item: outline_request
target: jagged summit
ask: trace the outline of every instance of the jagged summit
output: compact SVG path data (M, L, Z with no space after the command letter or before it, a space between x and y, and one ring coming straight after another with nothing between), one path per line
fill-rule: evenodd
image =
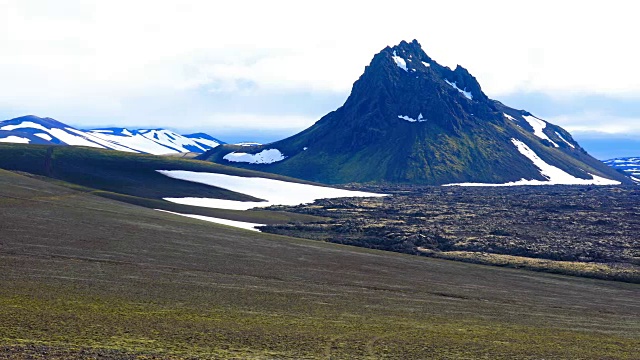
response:
M488 100L487 96L483 92L477 79L470 74L467 69L458 64L453 70L446 66L441 65L427 55L418 41L414 39L410 44L403 40L399 45L386 48L379 54L390 55L392 60L397 65L404 62L407 66L405 72L416 75L423 75L429 77L428 75L434 75L448 85L454 88L458 88L460 92L467 92L469 100ZM417 80L421 80L419 76Z
M439 64L425 53L418 40L385 48L375 55L353 87L343 106L326 115L308 129L281 141L248 149L229 145L220 146L204 154L201 158L225 164L261 170L330 184L356 182L428 184L467 183L503 183L525 181L554 183L608 183L598 179L612 179L609 183L626 182L630 180L587 154L565 130L536 117L525 111L513 109L487 97L476 78L459 64L454 70ZM258 161L269 155L270 162Z
M343 107L362 106L361 102L365 100L373 106L378 107L379 113L376 119L391 122L398 115L416 119L422 114L423 120L430 120L455 131L459 126L460 117L473 116L478 113L483 113L487 116L488 97L484 94L478 82L467 70L460 66L453 70L438 63L426 54L417 40L408 43L404 41L393 47L387 47L375 56L360 78L355 82L351 94Z

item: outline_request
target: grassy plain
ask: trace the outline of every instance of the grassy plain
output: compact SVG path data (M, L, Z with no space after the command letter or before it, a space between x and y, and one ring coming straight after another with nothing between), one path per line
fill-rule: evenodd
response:
M249 177L256 176L294 182L309 183L304 181L281 176L224 166L207 162L175 157L146 155L99 149L67 146L52 146L0 143L0 169L22 172L26 176L32 177L83 192L90 192L95 195L149 208L166 210L174 212L209 216L238 221L266 224L286 223L290 221L319 221L323 218L300 214L259 210L251 211L240 211L213 209L176 204L161 200L166 197L205 197L243 201L257 201L261 200L250 196L211 186L170 178L157 172L156 170L180 170L221 173L229 175Z
M359 359L636 359L640 345L640 289L638 285L462 263L245 231L164 213L102 197L95 194L0 170L0 358L139 358Z

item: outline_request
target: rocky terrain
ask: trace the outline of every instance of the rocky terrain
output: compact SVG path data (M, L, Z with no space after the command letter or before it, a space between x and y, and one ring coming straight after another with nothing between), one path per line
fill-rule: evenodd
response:
M393 195L382 199L343 199L323 200L310 204L285 209L300 213L326 217L330 220L309 224L272 225L262 228L263 231L356 246L505 266L510 266L608 279L615 279L636 282L640 281L640 242L637 237L640 226L640 189L633 187L580 187L564 186L499 188L435 187L391 187L377 186L364 189Z

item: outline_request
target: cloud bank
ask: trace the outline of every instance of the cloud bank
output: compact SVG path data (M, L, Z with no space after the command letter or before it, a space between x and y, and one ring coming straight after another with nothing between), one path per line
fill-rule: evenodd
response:
M314 2L286 1L160 1L6 0L0 3L0 106L2 118L34 113L85 126L98 125L144 126L151 124L176 128L234 131L240 132L252 129L300 130L341 104L373 55L387 45L417 38L429 55L441 63L453 67L459 63L476 76L489 96L499 98L540 94L571 104L587 96L637 100L640 96L640 50L635 43L637 5L629 1L541 1L531 2L495 1L457 1L455 6L445 2L407 1L395 5L387 2L333 1ZM637 116L576 103L576 107L562 113L546 111L549 120L574 129L605 132L640 131L633 123ZM527 108L536 114L539 109Z

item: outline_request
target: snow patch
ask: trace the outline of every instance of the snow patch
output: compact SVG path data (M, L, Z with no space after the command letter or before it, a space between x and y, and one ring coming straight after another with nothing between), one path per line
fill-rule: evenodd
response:
M295 183L271 179L251 177L243 177L214 173L184 171L178 170L158 170L159 173L172 178L209 185L248 195L260 199L266 199L262 202L247 202L206 198L164 198L164 200L176 203L203 207L236 210L246 210L256 207L266 207L274 205L298 205L312 202L319 199L328 198L353 197L381 197L387 195L355 191L345 190L313 185Z
M50 135L43 133L38 133L34 134L34 135L39 137L45 140L50 141L52 140L52 137Z
M428 119L424 119L422 114L420 113L417 119L414 119L408 116L404 115L398 115L398 118L410 122L426 122L427 120Z
M555 146L553 147L559 147L559 145L552 141L543 131L543 129L547 126L546 122L533 116L523 116L523 117L529 124L534 130L534 135L542 139L547 140Z
M155 210L176 215L192 218L215 223L253 231L261 231L255 228L258 226L265 226L265 224L261 224L244 222L224 219L206 216L191 214L186 214L173 212L159 209L155 209Z
M513 182L501 184L475 183L468 183L448 184L444 186L508 186L531 185L617 185L622 184L618 181L612 180L591 174L592 179L583 179L577 178L572 175L567 173L561 169L547 163L543 160L530 148L526 144L519 140L512 138L511 140L521 154L528 158L539 169L541 174L549 180L544 181L538 180L529 180L523 179Z
M422 64L426 67L430 67L431 65L432 64L422 61Z
M456 82L451 82L446 79L444 79L444 81L457 90L467 98L470 100L474 99L473 98L472 94L470 92L466 91L466 86L464 90L458 87Z
M244 146L248 147L253 146L258 146L262 145L261 143L253 142L240 142L242 143L233 144L239 146Z
M238 153L234 152L227 154L222 158L231 162L242 162L256 164L269 164L281 161L287 158L277 149L267 149L255 154L251 154L239 152Z
M505 113L503 113L504 117L508 119L508 120L515 121L517 120L513 117Z
M185 137L174 132L162 129L152 130L140 131L141 136L158 143L170 149L164 153L178 153L194 151L193 148L195 147L203 152L207 150L193 141L192 139Z
M211 208L242 211L257 208L261 208L271 206L272 204L266 201L259 202L243 201L227 200L223 199L205 198L186 197L184 198L163 198L164 200L183 205Z
M105 147L100 145L95 142L89 140L84 136L77 136L71 133L74 129L68 128L62 129L55 128L45 130L54 137L65 143L69 145L80 146L84 146L104 149Z
M308 148L309 147L305 147L304 146L303 151L306 151Z
M220 145L221 144L216 141L204 138L189 138L193 141L198 144L202 144L211 148L214 148Z
M0 138L0 142L13 143L19 143L28 144L30 141L30 139L11 135L11 136L6 137L4 138Z
M394 49L393 54L393 56L392 57L397 66L404 70L406 72L408 72L406 62L404 59L397 55L396 51Z
M561 134L557 132L554 133L564 142L572 148L576 149L575 148L575 146L564 138L563 138Z
M29 128L41 130L46 131L48 131L48 129L41 125L30 121L25 121L21 123L14 125L6 125L0 128L0 130L5 130L9 131L22 128Z

